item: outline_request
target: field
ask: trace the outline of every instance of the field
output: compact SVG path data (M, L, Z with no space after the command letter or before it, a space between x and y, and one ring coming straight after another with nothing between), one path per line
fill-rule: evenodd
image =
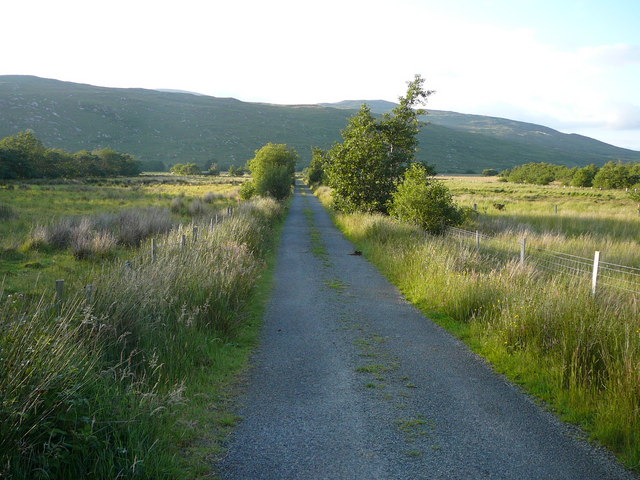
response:
M151 207L165 213L169 223L189 223L194 217L201 218L237 204L237 189L244 179L223 177L175 177L168 175L148 175L136 178L104 179L94 181L9 183L0 187L0 277L3 281L5 293L36 294L52 288L56 279L66 279L74 288L83 284L92 271L106 260L124 260L134 255L133 250L117 244L103 255L90 257L78 262L69 248L33 248L29 240L36 228L57 224L71 218L92 217L119 212L143 212Z
M543 268L529 257L522 266L518 260L520 239L526 235L529 252L542 248L590 259L598 249L607 262L615 262L628 267L637 292L640 269L640 218L636 205L622 192L552 186L538 187L500 183L495 178L472 177L441 177L451 190L459 204L471 208L477 204L478 215L470 214L464 228L490 235L480 237L480 249L474 237L460 238L456 236L430 237L415 227L378 215L356 214L351 215L335 214L336 223L409 299L433 319L465 341L471 348L491 361L495 368L529 390L565 419L581 425L593 439L609 447L632 469L640 470L640 314L637 293L611 288L601 288L594 297L591 292L591 276L581 277ZM325 204L330 204L330 192L323 187L316 192Z
M220 435L238 420L230 411L228 395L255 342L268 293L278 226L285 208L274 200L258 199L238 204L235 194L241 179L145 177L109 181L104 184L76 183L5 185L0 194L3 215L1 267L5 275L4 290L0 288L0 424L0 477L19 479L71 478L142 478L165 479L196 478L210 473L213 458L220 453ZM54 282L61 277L66 280L64 298L54 298ZM152 238L157 248L151 256ZM81 288L91 282L92 290Z

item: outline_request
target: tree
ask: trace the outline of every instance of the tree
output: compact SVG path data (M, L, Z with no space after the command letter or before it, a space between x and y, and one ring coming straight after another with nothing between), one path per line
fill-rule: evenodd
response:
M207 171L207 174L213 176L218 176L220 173L220 169L217 163L213 161Z
M334 207L341 211L350 212L358 211L386 213L391 195L405 170L414 162L417 145L417 135L420 127L419 116L426 112L421 109L415 109L416 105L423 105L432 91L425 91L423 87L424 80L417 74L412 82L408 82L407 96L399 98L399 104L379 121L374 118L368 106L364 104L342 132L343 142L335 145L329 152L325 167L329 185L334 189Z
M599 169L595 164L591 164L584 167L577 169L571 178L570 185L574 186L583 187L590 187L593 185L593 181Z
M171 167L170 172L179 175L196 175L200 174L200 169L198 165L194 163L190 163L184 164L177 163Z
M617 189L627 188L640 181L640 175L635 174L633 165L625 164L621 162L615 162L611 161L602 166L593 179L593 186L598 188Z
M499 172L495 169L487 168L489 169L486 169L482 170L482 175L487 176L494 176L498 175Z
M277 144L269 143L255 152L255 157L249 161L249 168L251 172L252 178L250 186L245 187L244 194L250 193L265 196L270 196L280 200L286 198L291 192L291 188L295 181L295 167L299 156L295 149L284 144Z
M454 202L451 194L444 184L430 176L429 172L422 164L414 163L405 172L401 183L397 186L397 190L392 195L389 211L391 215L403 221L415 224L432 234L441 234L450 226L460 224L463 219L463 212Z
M312 185L317 184L321 184L325 182L326 178L324 169L327 155L327 151L318 147L312 147L312 157L309 166L306 171L306 179L308 183Z

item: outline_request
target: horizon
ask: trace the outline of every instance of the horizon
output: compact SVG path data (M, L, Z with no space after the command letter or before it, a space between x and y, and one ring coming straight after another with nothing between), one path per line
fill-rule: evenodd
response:
M5 18L12 19L0 32L0 43L19 46L5 50L0 74L28 75L113 88L171 89L255 102L285 105L333 103L352 98L396 101L415 74L424 76L427 88L436 91L425 108L498 117L548 126L561 132L581 134L619 147L640 150L640 32L635 22L640 16L640 3L629 0L613 0L605 4L595 0L522 0L515 2L504 0L399 0L392 4L379 0L354 0L301 4L292 0L219 2L185 0L181 3L114 0L110 3L64 0L54 3L38 0L29 3L11 2L5 9Z

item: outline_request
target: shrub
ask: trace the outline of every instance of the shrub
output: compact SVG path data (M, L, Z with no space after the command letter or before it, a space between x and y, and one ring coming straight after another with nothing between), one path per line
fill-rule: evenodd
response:
M487 176L494 176L498 175L499 172L495 169L487 168L489 169L486 169L482 170L482 175Z
M184 214L186 210L186 203L184 199L184 196L180 195L172 199L170 203L170 209L171 213Z
M433 234L441 234L450 226L460 224L463 219L462 211L454 202L451 194L446 186L441 182L430 177L426 168L422 164L414 163L405 173L402 181L392 195L390 210L391 215L402 220L415 224Z
M210 204L214 202L219 199L225 198L224 195L216 194L218 193L208 192L203 196L202 200L206 203Z

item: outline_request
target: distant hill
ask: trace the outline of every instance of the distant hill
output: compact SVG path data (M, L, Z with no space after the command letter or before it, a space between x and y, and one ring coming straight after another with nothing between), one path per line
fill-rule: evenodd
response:
M327 148L340 139L340 132L363 101L347 101L336 104L287 106L244 102L231 98L219 98L186 92L106 88L27 76L0 76L0 138L31 128L47 146L72 151L107 147L134 154L145 161L160 160L167 166L177 162L195 162L204 166L216 161L223 169L232 164L239 166L254 156L254 151L268 142L286 143L296 148L302 157L301 166L308 164L311 145ZM418 158L436 165L438 172L480 171L485 168L506 168L523 163L545 161L571 166L591 163L602 164L610 160L640 161L640 152L617 148L580 135L567 135L542 126L502 119L449 112L431 111L427 117L430 122L421 132ZM394 107L392 102L368 101L374 112L381 113Z

